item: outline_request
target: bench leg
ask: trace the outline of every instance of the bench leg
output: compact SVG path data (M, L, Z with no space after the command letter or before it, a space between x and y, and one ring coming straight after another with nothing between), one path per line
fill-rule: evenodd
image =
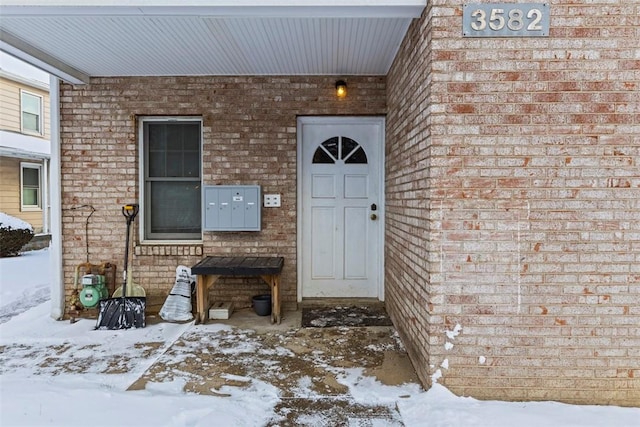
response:
M217 279L220 276L210 275L197 275L196 290L196 300L197 312L196 323L204 324L208 319L208 315L207 311L209 306L209 289Z
M271 318L271 322L279 324L281 323L281 307L280 284L280 275L262 275L262 279L269 284L271 291L272 307Z

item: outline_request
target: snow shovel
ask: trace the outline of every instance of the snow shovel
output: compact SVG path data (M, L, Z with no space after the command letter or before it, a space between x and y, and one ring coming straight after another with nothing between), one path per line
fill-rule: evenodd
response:
M96 329L108 329L113 330L145 327L146 317L145 319L146 298L137 296L127 296L127 286L128 276L127 272L129 253L130 228L139 210L137 204L129 204L122 207L122 212L126 219L127 225L125 254L122 291L122 296L104 299L99 302L99 312Z
M131 272L129 269L126 287L126 296L142 297L146 297L146 292L143 287L137 284L132 282ZM123 293L123 286L121 286L116 289L112 295L112 298L121 297Z
M126 293L124 296L130 297L145 297L146 293L143 287L137 284L132 282L132 273L130 268L126 272L127 276L126 289ZM119 286L112 295L113 298L119 297L123 296L124 288L123 286Z

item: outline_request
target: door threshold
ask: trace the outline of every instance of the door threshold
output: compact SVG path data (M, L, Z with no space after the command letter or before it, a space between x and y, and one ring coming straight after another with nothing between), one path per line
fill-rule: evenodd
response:
M299 305L303 307L321 307L344 306L351 306L355 305L372 306L377 305L384 306L384 301L382 301L377 298L337 298L333 297L331 298L303 298Z

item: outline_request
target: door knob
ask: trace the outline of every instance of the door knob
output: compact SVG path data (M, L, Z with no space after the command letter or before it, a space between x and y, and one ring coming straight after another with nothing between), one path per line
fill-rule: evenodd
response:
M370 215L370 219L373 220L377 220L377 214L373 213Z

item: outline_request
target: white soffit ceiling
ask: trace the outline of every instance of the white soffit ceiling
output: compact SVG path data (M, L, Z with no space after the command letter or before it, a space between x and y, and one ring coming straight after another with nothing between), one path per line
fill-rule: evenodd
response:
M413 18L419 17L426 4L426 0L378 0L306 2L286 0L261 2L244 0L226 1L187 0L180 2L165 0L134 0L88 1L54 0L44 1L24 0L17 2L3 0L0 10L0 49L48 71L71 83L87 82L90 76L224 75L386 75Z

